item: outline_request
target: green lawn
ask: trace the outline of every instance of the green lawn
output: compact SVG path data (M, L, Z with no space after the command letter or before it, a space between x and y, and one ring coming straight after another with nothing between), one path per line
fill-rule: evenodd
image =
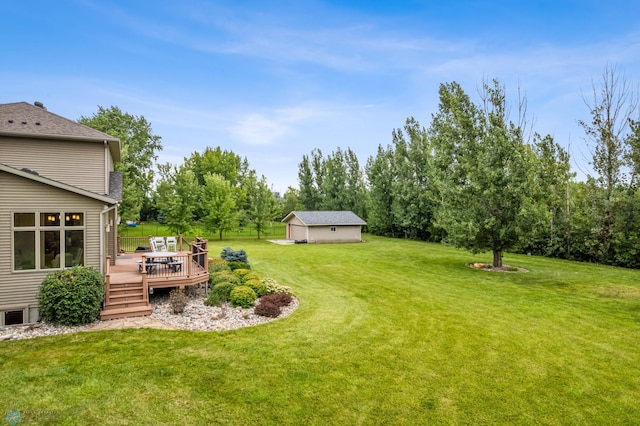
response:
M16 409L40 423L85 424L179 424L315 425L392 424L637 424L640 417L640 271L635 271L526 256L505 255L505 264L523 266L532 272L516 274L477 271L464 265L474 261L490 261L490 255L476 256L437 244L368 237L365 244L279 246L253 239L211 241L212 254L227 246L246 250L255 271L292 287L302 303L291 317L260 326L222 333L148 330L128 330L85 333L0 343L0 412Z

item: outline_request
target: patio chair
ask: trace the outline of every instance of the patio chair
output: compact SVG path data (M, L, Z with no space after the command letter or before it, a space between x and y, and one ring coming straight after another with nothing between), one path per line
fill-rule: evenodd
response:
M165 242L164 237L151 237L150 240L151 247L153 252L160 252L167 251L167 250Z
M176 237L171 236L166 238L166 247L167 251L170 251L177 252L177 241Z

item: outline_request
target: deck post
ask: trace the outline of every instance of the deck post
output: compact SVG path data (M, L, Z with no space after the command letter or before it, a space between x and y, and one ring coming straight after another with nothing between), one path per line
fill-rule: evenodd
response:
M106 260L105 283L104 295L103 308L107 307L109 303L110 285L110 257L111 259L110 255L106 256Z

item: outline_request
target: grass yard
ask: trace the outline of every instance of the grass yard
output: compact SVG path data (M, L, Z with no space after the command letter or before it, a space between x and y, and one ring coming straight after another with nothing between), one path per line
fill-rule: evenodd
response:
M255 271L292 287L302 304L291 317L260 326L222 333L149 330L128 330L82 333L20 341L0 342L0 412L20 410L26 420L42 423L81 424L181 424L300 425L409 424L637 424L640 418L640 272L534 257L505 255L505 263L525 267L530 273L495 273L468 268L465 263L490 261L490 255L476 256L437 244L369 237L364 244L280 246L251 239L211 241L211 254L226 246L246 250Z

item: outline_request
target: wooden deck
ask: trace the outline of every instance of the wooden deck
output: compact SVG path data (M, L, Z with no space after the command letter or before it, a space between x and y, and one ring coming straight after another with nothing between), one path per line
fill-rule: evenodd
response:
M100 316L102 320L129 317L149 315L152 311L149 302L149 294L155 288L182 287L189 286L207 282L209 278L208 267L208 259L206 250L201 252L193 251L182 251L173 256L162 259L147 259L145 253L130 253L117 256L115 265L109 266L105 278L105 298Z

